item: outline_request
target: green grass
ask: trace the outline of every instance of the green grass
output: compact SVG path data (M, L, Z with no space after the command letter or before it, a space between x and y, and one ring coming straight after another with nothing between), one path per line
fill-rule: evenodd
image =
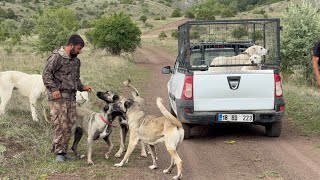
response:
M320 106L320 97L319 90L304 86L293 85L284 83L283 87L284 89L284 96L286 104L285 112L285 116L294 124L296 128L300 130L303 134L308 135L320 135L320 120L319 122L320 116L319 112Z
M260 179L265 179L280 180L284 178L281 178L278 172L274 171L266 171L264 172L260 175L257 177Z
M6 114L0 117L0 178L21 179L39 179L56 174L63 174L90 179L110 179L124 175L125 168L113 168L113 163L120 161L112 156L108 161L103 157L107 146L103 140L94 141L93 154L93 160L96 166L88 166L85 159L59 164L54 163L54 155L50 152L52 135L51 123L48 123L43 120L39 122L33 122L31 116L30 109L27 98L20 95L15 90L12 98L8 104ZM120 56L113 56L101 50L94 50L89 45L84 48L84 52L79 55L81 62L81 78L84 83L90 85L97 91L102 91L111 90L120 93L124 90L124 85L121 83L130 76L133 82L137 86L150 77L150 71L136 67L132 61L132 56L129 54L124 54ZM24 46L25 50L21 52L14 49L12 54L8 54L0 47L0 71L11 70L16 70L28 73L41 73L47 56L42 56L34 54L30 48ZM90 92L91 110L100 111L99 107L94 106L95 102L103 102ZM84 136L79 144L79 152L86 155L86 136ZM113 155L119 147L118 138L113 138L114 147ZM41 106L47 106L47 102L44 99ZM118 129L114 130L115 137L119 134ZM40 116L42 111L38 111Z

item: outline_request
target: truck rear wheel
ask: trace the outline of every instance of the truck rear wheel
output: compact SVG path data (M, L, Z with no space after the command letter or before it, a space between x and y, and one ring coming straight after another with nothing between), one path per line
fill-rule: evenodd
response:
M190 131L191 133L191 126L189 124L183 123L182 123L184 131L184 139L189 139L191 136Z
M282 127L282 121L277 122L271 123L265 125L266 136L267 135L269 137L279 137L281 133Z

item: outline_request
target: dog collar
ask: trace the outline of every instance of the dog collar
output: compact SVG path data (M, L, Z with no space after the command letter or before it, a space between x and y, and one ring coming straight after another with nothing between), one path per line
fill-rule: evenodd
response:
M100 115L99 114L100 119L108 125L113 127L117 127L111 123L106 119L102 116Z

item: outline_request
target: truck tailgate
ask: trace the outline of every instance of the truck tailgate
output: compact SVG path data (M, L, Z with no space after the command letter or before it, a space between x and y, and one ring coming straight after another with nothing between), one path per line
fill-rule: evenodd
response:
M194 111L220 111L263 110L267 110L274 109L274 74L273 70L254 70L250 71L236 71L232 73L220 72L196 71L194 73L193 81Z

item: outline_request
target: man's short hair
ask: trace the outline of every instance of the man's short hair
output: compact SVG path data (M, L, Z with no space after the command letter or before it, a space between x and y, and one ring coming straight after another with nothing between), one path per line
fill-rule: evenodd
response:
M74 34L70 36L68 41L67 45L73 44L74 45L82 45L80 46L84 47L84 41L81 36L77 34Z

